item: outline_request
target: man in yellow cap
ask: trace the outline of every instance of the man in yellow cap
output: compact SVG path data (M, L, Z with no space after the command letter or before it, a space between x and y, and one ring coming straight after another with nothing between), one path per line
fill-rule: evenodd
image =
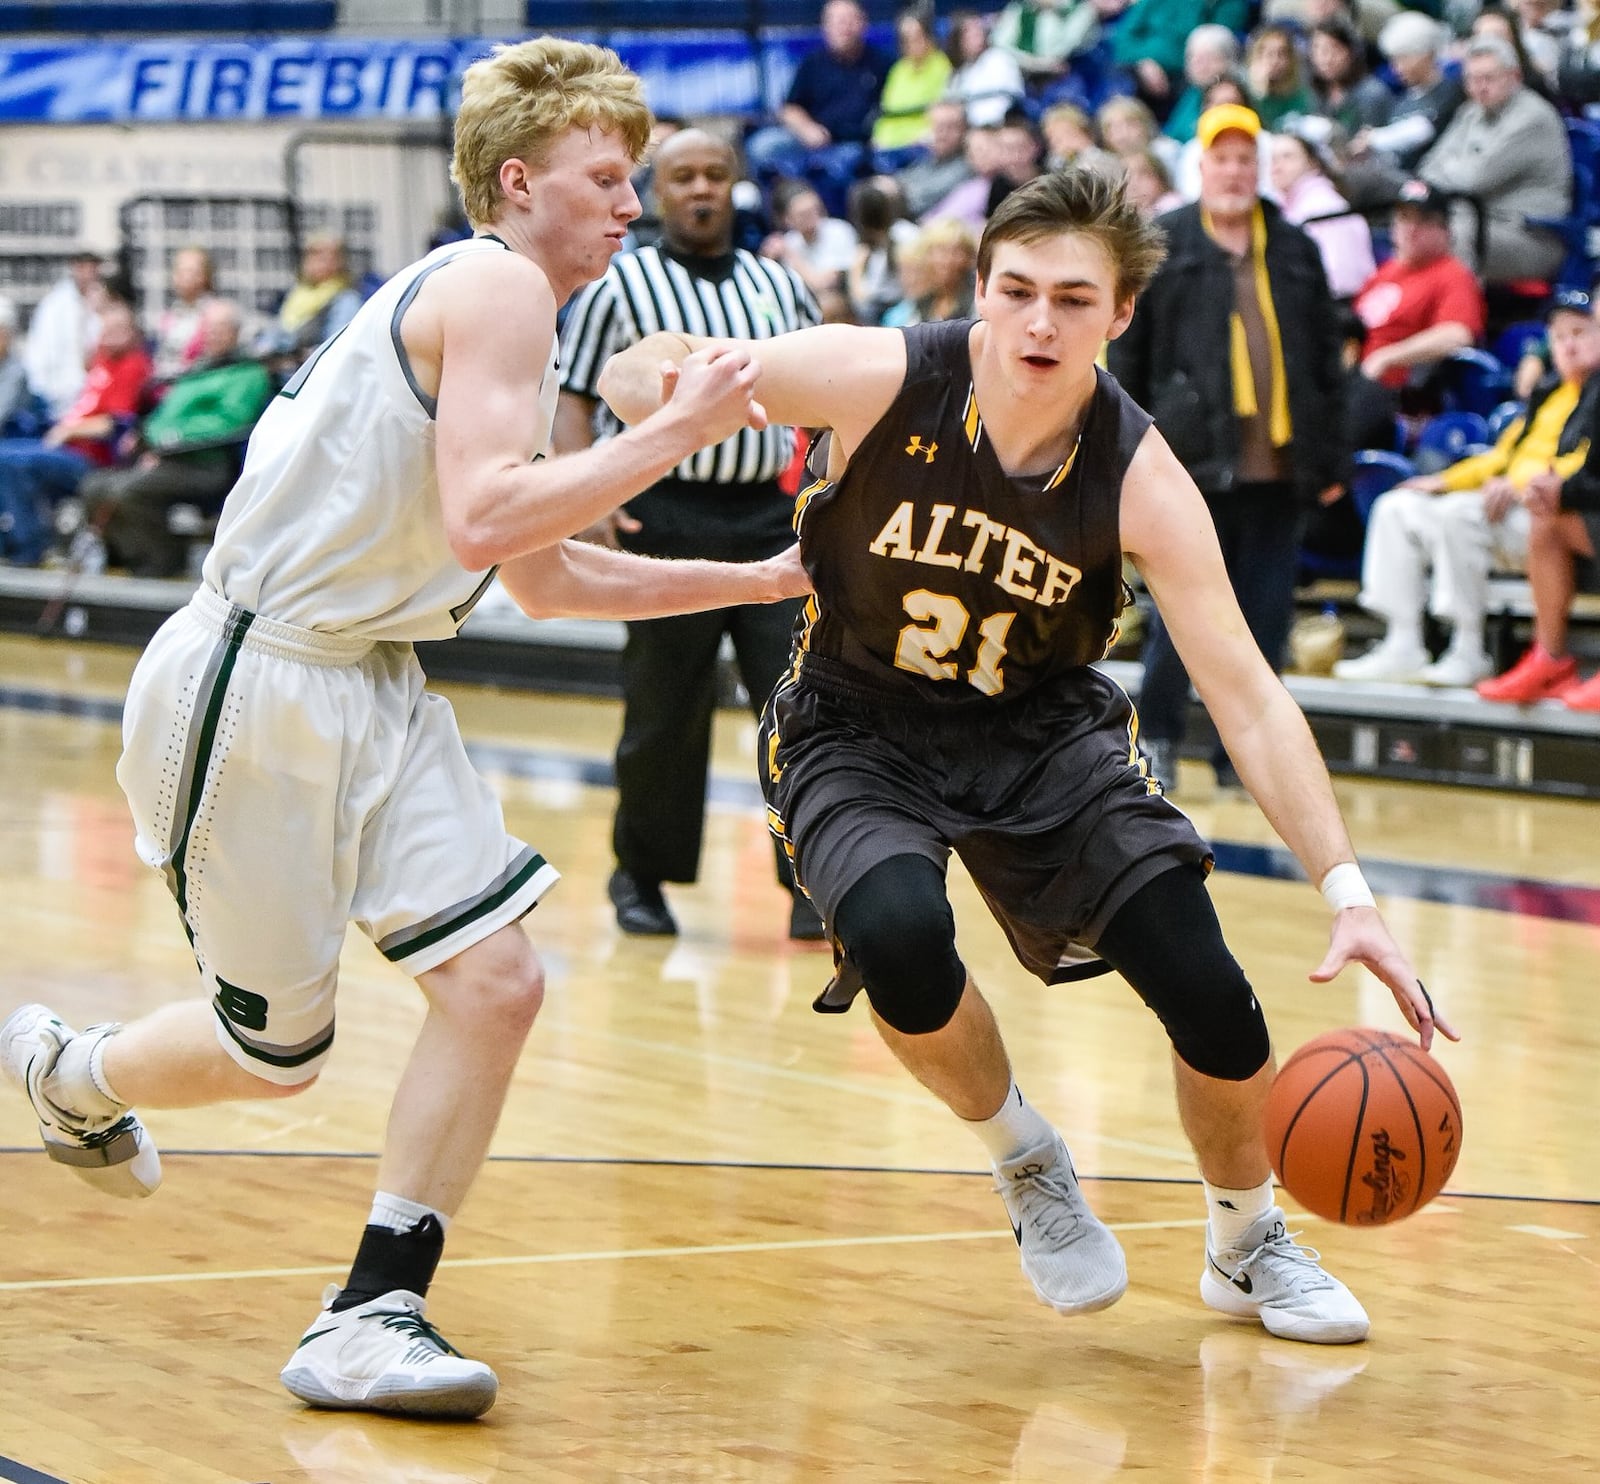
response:
M1109 369L1147 411L1203 493L1216 525L1229 575L1252 633L1268 661L1279 668L1290 625L1298 554L1308 514L1317 502L1337 498L1350 455L1343 441L1343 381L1337 313L1315 243L1258 196L1258 116L1242 104L1218 104L1203 112L1195 130L1200 147L1200 200L1163 216L1169 254L1142 299L1128 331L1108 348ZM1159 618L1146 645L1140 705L1142 732L1157 774L1172 792L1188 708L1189 678ZM1233 784L1236 774L1220 746L1213 757L1219 784Z

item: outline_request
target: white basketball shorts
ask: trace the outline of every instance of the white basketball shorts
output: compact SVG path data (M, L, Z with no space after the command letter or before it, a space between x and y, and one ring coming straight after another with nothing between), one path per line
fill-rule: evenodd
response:
M469 762L449 702L428 692L412 647L315 633L262 619L203 589L157 633L135 671L124 715L124 747L117 775L132 808L139 857L166 875L216 1010L219 1042L242 1067L266 1081L293 1086L317 1074L332 1044L339 958L348 922L355 921L387 958L414 976L436 967L529 911L559 875L540 855L507 834L499 801Z

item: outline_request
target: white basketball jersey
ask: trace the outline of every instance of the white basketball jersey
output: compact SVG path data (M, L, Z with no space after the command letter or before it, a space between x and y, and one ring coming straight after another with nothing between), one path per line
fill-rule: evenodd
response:
M203 572L205 582L229 602L279 622L310 630L378 640L414 641L451 637L494 573L465 571L446 540L435 466L435 402L415 384L401 338L400 321L427 275L465 254L510 251L495 238L477 238L441 247L386 282L341 331L317 349L265 411L249 441L241 477L226 502ZM546 452L559 389L555 344L541 386L536 448Z

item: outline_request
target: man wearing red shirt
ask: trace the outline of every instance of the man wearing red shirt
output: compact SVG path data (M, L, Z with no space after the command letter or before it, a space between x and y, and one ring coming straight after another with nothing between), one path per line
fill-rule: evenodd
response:
M1483 287L1469 267L1451 254L1449 201L1425 182L1415 179L1403 185L1392 215L1393 256L1377 270L1358 293L1352 306L1365 329L1358 376L1353 378L1349 399L1354 447L1392 447L1394 417L1400 409L1399 391L1413 381L1416 369L1432 367L1456 351L1473 346L1486 331L1487 313Z
M50 545L53 505L74 494L89 469L113 463L115 442L138 415L153 367L141 342L130 306L113 300L102 311L100 338L80 397L42 439L0 440L0 555L19 565L38 565Z

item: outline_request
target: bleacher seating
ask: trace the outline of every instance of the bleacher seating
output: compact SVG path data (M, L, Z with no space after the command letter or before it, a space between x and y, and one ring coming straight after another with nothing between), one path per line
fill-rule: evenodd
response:
M1510 387L1510 373L1498 358L1489 352L1468 348L1453 353L1441 366L1440 384L1446 410L1474 412L1485 418L1507 397Z
M1490 442L1487 420L1482 414L1466 411L1450 411L1435 415L1423 425L1412 453L1413 461L1420 472L1433 472L1485 448Z
M59 32L64 34L136 36L141 34L310 32L331 30L338 22L337 0L120 0L116 3L100 3L96 0L60 0L56 3L34 4L0 3L0 35Z

